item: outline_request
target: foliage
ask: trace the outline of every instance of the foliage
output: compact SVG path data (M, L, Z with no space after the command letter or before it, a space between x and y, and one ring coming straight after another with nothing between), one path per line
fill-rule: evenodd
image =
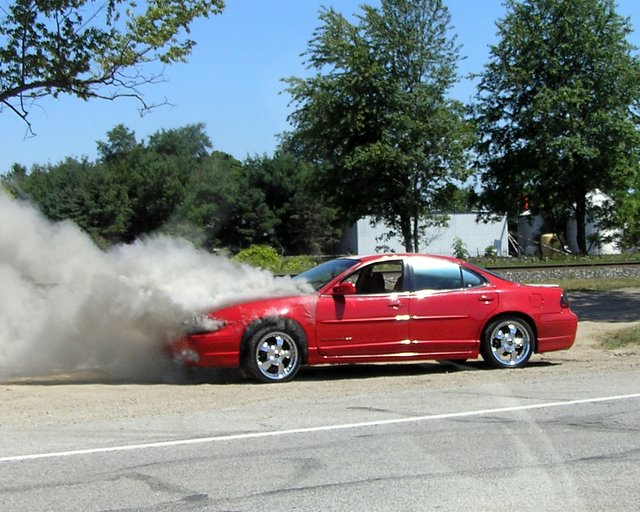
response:
M273 157L260 157L248 158L244 163L244 171L250 188L260 190L264 195L265 203L275 220L270 243L278 246L285 254L320 254L326 252L332 252L332 248L339 242L340 231L336 225L338 219L336 210L330 207L314 189L314 169L312 165L301 161L290 154L278 151Z
M166 223L176 207L183 199L185 183L201 152L194 150L194 155L177 154L177 150L160 152L152 143L146 144L136 141L135 135L120 124L109 132L107 142L99 142L98 146L104 175L111 175L117 184L126 191L127 205L129 212L127 227L121 241L130 242L143 234L153 232ZM181 134L179 130L173 130L170 136L166 131L163 137L179 139ZM202 133L203 125L195 125L191 128ZM211 145L207 138L203 142L204 150Z
M268 270L276 274L283 275L296 275L317 265L321 262L320 258L308 255L288 256L280 256L274 248L263 245L251 245L234 256L235 260Z
M202 245L208 249L224 246L234 253L253 244L264 244L276 247L285 254L318 253L325 251L339 238L334 226L335 212L323 204L321 200L310 191L309 184L311 173L310 166L299 161L290 155L278 154L273 157L250 157L243 163L221 153L214 153L203 161L191 174L182 204L177 208L171 223L182 227L185 223L202 227L200 238Z
M299 255L297 256L282 257L279 273L286 275L295 275L307 270L321 263L323 258L306 255Z
M126 190L114 175L97 165L84 160L80 161L68 158L56 165L36 166L28 174L25 168L15 165L10 173L3 178L3 182L15 196L35 202L49 219L54 221L71 220L92 236L98 244L103 245L122 240L126 235L128 223L131 214Z
M636 116L640 98L640 63L627 39L631 29L629 21L616 14L614 0L523 0L506 0L507 16L498 23L500 41L491 50L490 60L481 76L476 108L479 142L477 149L482 177L484 203L490 210L513 215L519 213L525 198L534 214L542 211L553 232L563 233L567 212L572 211L577 219L577 244L583 254L587 249L585 226L590 214L586 197L589 192L598 189L610 195L617 195L628 190L638 170L640 143Z
M184 199L174 213L174 221L184 222L201 228L201 240L203 247L209 250L224 247L236 252L253 244L269 243L276 219L266 206L264 192L250 186L241 162L228 155L215 152L203 159L193 171L186 186Z
M317 74L307 79L289 78L286 82L296 108L289 118L295 128L285 141L284 147L318 164L318 185L340 210L348 222L366 215L385 221L391 230L401 233L407 250L417 250L424 227L421 222L442 209L455 189L453 183L466 177L465 150L470 141L471 132L464 118L462 104L446 99L446 93L455 81L458 50L450 33L450 15L440 0L382 0L380 10L364 5L355 25L332 9L324 9L320 15L321 24L308 46L307 63Z
M176 144L184 149L177 151L159 151L153 136L149 145L136 141L135 134L119 124L107 134L107 141L97 143L100 157L97 162L68 158L56 165L34 166L29 173L24 167L16 166L2 180L15 195L35 202L47 217L55 221L69 219L76 223L102 245L129 242L142 235L156 230L166 222L183 199L185 183L202 154L210 144L203 131L203 125L193 125L182 129L163 132L155 136L178 140L187 132L198 135L199 145Z
M250 264L254 266L274 272L279 272L281 264L280 256L274 248L263 245L252 245L247 248L242 250L235 255L234 259L237 261Z
M313 177L312 168L289 155L248 159L244 164L227 154L211 150L212 145L201 123L170 130L163 130L151 135L147 141L138 141L134 133L124 126L118 125L108 132L106 140L98 142L99 159L95 162L69 158L55 165L35 166L30 171L17 164L0 182L13 195L32 200L52 221L71 219L103 246L119 243L128 243L143 235L157 231L169 235L182 237L207 250L236 252L255 244L271 245L283 254L317 254L330 250L339 238L335 211L325 205L310 187Z
M497 250L495 246L494 245L490 245L485 248L484 253L484 257L489 258L495 258L497 255Z
M462 239L458 237L455 237L452 247L453 251L454 257L465 260L470 257L468 250Z
M97 98L112 99L125 96L137 98L145 109L149 107L144 101L138 89L141 85L157 81L160 77L153 71L154 63L165 65L186 60L195 43L185 36L194 20L219 14L224 6L223 0L148 0L142 3L131 0L110 0L98 3L88 0L10 0L0 21L0 103L26 121L33 102L45 96L57 96L63 93L74 95L81 99Z

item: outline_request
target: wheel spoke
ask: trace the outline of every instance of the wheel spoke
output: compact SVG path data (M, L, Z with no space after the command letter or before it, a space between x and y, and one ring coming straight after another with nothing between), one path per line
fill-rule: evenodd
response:
M268 353L271 347L267 341L265 341L260 345L258 350L263 353L267 352Z
M273 366L273 362L269 359L268 359L264 361L258 361L258 364L260 368L261 368L263 372L269 372L272 366Z

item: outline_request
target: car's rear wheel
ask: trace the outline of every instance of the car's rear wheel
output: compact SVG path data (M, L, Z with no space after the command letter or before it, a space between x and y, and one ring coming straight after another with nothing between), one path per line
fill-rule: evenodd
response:
M481 354L487 363L496 368L516 368L524 366L528 361L533 353L535 338L532 328L526 320L513 316L505 316L497 319L490 323L485 330L481 347Z
M288 325L287 327L269 326L259 330L250 337L243 363L243 370L250 376L261 382L285 382L291 380L297 373L301 364L302 349L304 340L304 334L300 328L294 325Z

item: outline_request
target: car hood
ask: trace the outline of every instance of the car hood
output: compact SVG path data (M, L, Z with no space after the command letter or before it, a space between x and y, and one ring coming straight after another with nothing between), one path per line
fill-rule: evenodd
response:
M257 318L274 317L296 317L311 314L319 296L315 293L309 294L292 295L280 297L273 297L241 302L224 307L211 310L207 314L209 317L227 321L239 321L246 322Z

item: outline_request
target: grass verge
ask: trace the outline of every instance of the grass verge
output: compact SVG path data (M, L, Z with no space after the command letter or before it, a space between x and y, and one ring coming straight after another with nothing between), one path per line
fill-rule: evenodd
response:
M602 338L602 347L609 350L622 348L623 347L640 347L640 326L636 325L608 333L606 336Z
M627 288L640 288L640 275L633 277L626 277L602 279L603 278L583 279L571 278L545 282L536 281L535 284L556 284L568 291L609 291Z

